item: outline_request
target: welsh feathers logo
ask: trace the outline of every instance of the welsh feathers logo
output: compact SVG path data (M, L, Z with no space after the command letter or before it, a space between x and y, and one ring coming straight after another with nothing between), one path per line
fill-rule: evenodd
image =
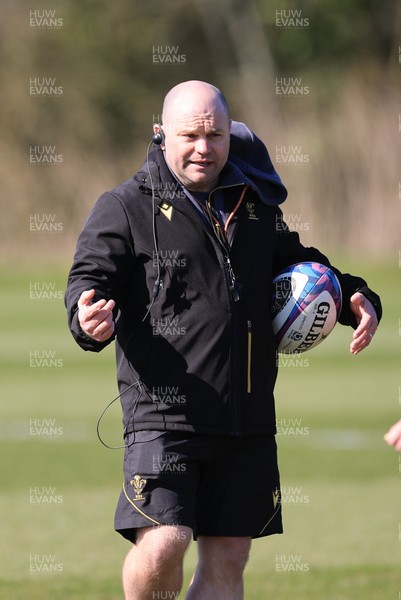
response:
M248 213L248 219L253 220L259 220L255 213L255 203L253 202L247 202L246 205L246 209Z
M135 496L134 500L144 500L146 499L142 496L142 492L147 482L148 481L140 476L141 475L136 474L132 480L131 479L130 483L133 487L135 492Z

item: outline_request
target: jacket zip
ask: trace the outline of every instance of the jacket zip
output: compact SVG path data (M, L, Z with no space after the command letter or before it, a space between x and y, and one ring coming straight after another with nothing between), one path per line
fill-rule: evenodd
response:
M224 258L226 279L229 287L231 309L229 317L231 344L230 352L229 381L229 402L232 411L233 419L232 435L237 436L241 434L239 407L240 405L240 396L239 392L240 386L239 380L232 385L233 378L235 379L236 374L240 372L239 367L239 344L240 344L238 328L232 326L233 317L238 309L237 301L240 299L235 287L235 275L231 265L229 255L230 247L227 241L227 248L217 236L215 237L223 251L222 253ZM213 191L235 187L239 185L233 185L231 186L223 186Z
M232 435L240 436L239 409L239 396L238 391L239 387L239 383L233 388L232 383L233 373L238 372L238 343L239 345L238 333L235 328L232 328L233 313L235 309L235 303L240 299L234 286L235 280L235 275L232 269L229 254L229 250L219 239L216 235L212 235L208 229L185 211L181 211L175 207L179 212L183 212L192 222L201 227L206 232L214 247L220 251L217 254L220 264L223 269L230 307L229 316L230 340L229 383L229 402L233 416L233 422ZM236 184L229 186L225 186L215 189L228 189L234 187L238 187L242 184Z
M249 319L247 322L248 335L247 362L247 393L250 394L252 390L251 379L252 352L252 323Z
M203 223L200 223L191 216L185 211L181 211L173 204L174 208L185 215L198 226L199 226L205 231L215 247L216 247L215 241L223 251L221 254L223 258L223 265L226 278L226 282L228 278L229 297L236 302L239 300L239 296L235 286L235 274L232 268L229 253L230 247L225 245L218 237L216 234L212 235L207 227L205 227ZM235 184L228 186L224 186L217 188L213 191L228 189L247 185L244 182L239 184Z

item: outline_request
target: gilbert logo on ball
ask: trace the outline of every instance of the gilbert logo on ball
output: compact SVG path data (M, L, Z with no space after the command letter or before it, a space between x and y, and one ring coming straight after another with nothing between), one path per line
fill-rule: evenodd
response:
M273 279L272 310L272 321L273 331L277 342L278 352L286 354L304 352L313 348L323 341L333 329L340 315L342 303L342 296L340 284L333 270L323 264L312 262L305 262L296 264L286 268Z

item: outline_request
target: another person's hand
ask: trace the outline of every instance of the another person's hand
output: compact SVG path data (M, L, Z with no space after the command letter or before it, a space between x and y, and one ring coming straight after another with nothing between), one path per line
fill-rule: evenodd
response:
M90 337L99 342L103 342L110 338L114 333L115 325L112 311L115 306L114 300L108 300L102 299L92 304L92 300L95 294L95 289L82 292L78 302L78 319L82 330Z
M351 309L355 314L358 326L353 335L353 340L350 345L350 352L355 355L362 351L364 349L370 344L378 326L378 322L376 312L372 304L363 294L357 292L351 297L350 301Z
M388 445L393 446L396 450L401 451L401 419L393 425L384 436L384 440L386 441Z

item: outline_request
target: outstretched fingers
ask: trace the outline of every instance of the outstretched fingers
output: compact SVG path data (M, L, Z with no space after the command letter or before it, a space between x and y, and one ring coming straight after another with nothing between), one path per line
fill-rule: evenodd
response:
M355 315L358 325L353 335L353 339L350 346L350 352L353 354L357 354L367 347L370 344L378 326L377 316L374 308L369 300L359 293L355 293L351 298L351 308Z

